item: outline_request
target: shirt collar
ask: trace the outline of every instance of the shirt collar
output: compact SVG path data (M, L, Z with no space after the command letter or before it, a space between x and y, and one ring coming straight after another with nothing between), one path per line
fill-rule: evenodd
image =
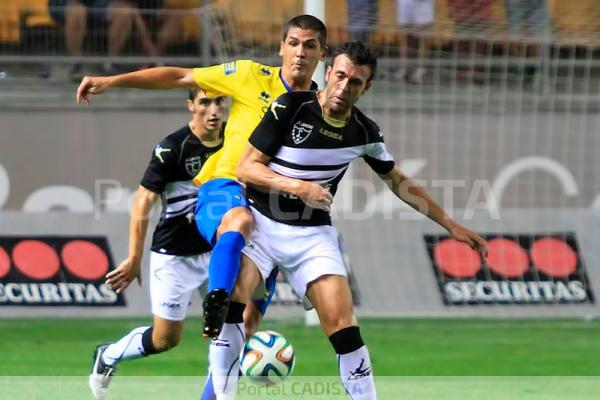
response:
M282 70L280 67L279 73L279 77L283 85L287 92L291 92L293 91L292 87L290 87L284 79L282 75ZM314 91L318 89L318 86L316 82L312 81L311 80L311 85L310 90Z

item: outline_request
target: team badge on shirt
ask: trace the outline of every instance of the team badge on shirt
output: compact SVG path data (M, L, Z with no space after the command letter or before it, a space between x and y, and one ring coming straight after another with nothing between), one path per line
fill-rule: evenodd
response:
M200 170L201 164L201 157L199 156L194 156L196 157L192 157L185 159L185 168L189 175L192 177L196 176Z
M225 75L229 75L235 73L237 70L235 61L231 61L224 64L224 69Z
M309 137L313 130L314 126L310 124L301 121L297 121L293 126L292 131L292 138L295 144L299 144L305 141Z

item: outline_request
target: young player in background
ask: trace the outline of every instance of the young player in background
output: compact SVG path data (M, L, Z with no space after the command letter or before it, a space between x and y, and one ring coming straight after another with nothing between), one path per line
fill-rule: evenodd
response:
M193 213L197 200L197 191L191 180L206 160L222 147L224 119L226 111L226 97L209 97L199 88L189 89L188 109L192 115L191 121L179 130L163 139L153 150L150 162L144 174L136 194L130 221L128 257L107 275L107 281L114 291L123 292L135 278L141 284L141 272L140 268L150 211L160 197L163 205L160 219L155 229L151 246L149 279L153 321L152 326L138 327L113 344L97 346L93 359L93 365L88 384L95 399L106 399L113 374L120 362L166 351L178 345L181 338L188 307L193 293L204 284L207 278L211 247L199 234L193 220ZM254 330L267 306L264 301L246 311L247 329Z

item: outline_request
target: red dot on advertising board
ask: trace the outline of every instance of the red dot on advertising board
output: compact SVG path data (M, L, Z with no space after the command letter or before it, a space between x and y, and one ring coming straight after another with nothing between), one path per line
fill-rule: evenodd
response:
M538 240L533 244L530 250L532 261L536 268L548 275L557 278L563 278L569 276L576 270L577 264L577 256L574 250L568 244L561 240L555 238L547 237Z
M6 250L1 247L0 248L0 278L2 278L6 276L10 270L10 258L6 251Z
M38 240L23 240L16 245L12 251L12 258L17 269L22 273L29 278L37 280L43 280L48 279L55 275L59 270L60 262L57 253L50 245Z
M438 267L447 275L458 278L463 278L472 277L478 272L481 267L481 260L478 252L472 249L466 244L450 239L445 239L436 245L434 252L434 259Z
M488 241L488 255L486 259L488 265L491 270L498 274L508 278L512 278L521 277L527 271L529 264L528 255L519 244L511 240L503 238L497 238Z
M88 241L80 240L74 240L67 243L63 248L61 253L63 261L67 270L78 278L88 280L96 280L101 278L107 273L109 266L108 258L104 251L97 245Z

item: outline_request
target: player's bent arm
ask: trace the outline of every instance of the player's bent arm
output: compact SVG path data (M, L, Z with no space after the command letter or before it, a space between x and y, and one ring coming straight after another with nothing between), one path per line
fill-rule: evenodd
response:
M92 77L88 76L84 77L77 91L77 102L82 100L89 103L89 94L100 94L112 87L117 87L147 89L167 89L191 87L196 86L193 76L193 69L188 68L168 67L157 67L118 75L101 77Z
M416 210L420 212L446 229L454 239L467 243L471 247L479 251L485 255L487 252L487 244L485 240L476 233L467 229L450 218L444 210L431 197L422 186L412 179L402 173L399 168L395 167L388 173L379 175L395 195Z
M238 166L237 173L239 179L243 182L263 190L282 192L294 195L306 201L311 206L315 208L329 208L332 201L332 195L328 190L317 184L293 178L283 176L270 169L267 165L271 158L250 144L249 143L247 149Z
M139 186L135 198L130 220L129 229L129 252L128 257L106 276L107 282L113 290L119 293L127 288L133 279L137 279L141 285L141 280L140 265L143 254L143 248L147 231L150 210L159 197L158 193L153 192L142 186Z

